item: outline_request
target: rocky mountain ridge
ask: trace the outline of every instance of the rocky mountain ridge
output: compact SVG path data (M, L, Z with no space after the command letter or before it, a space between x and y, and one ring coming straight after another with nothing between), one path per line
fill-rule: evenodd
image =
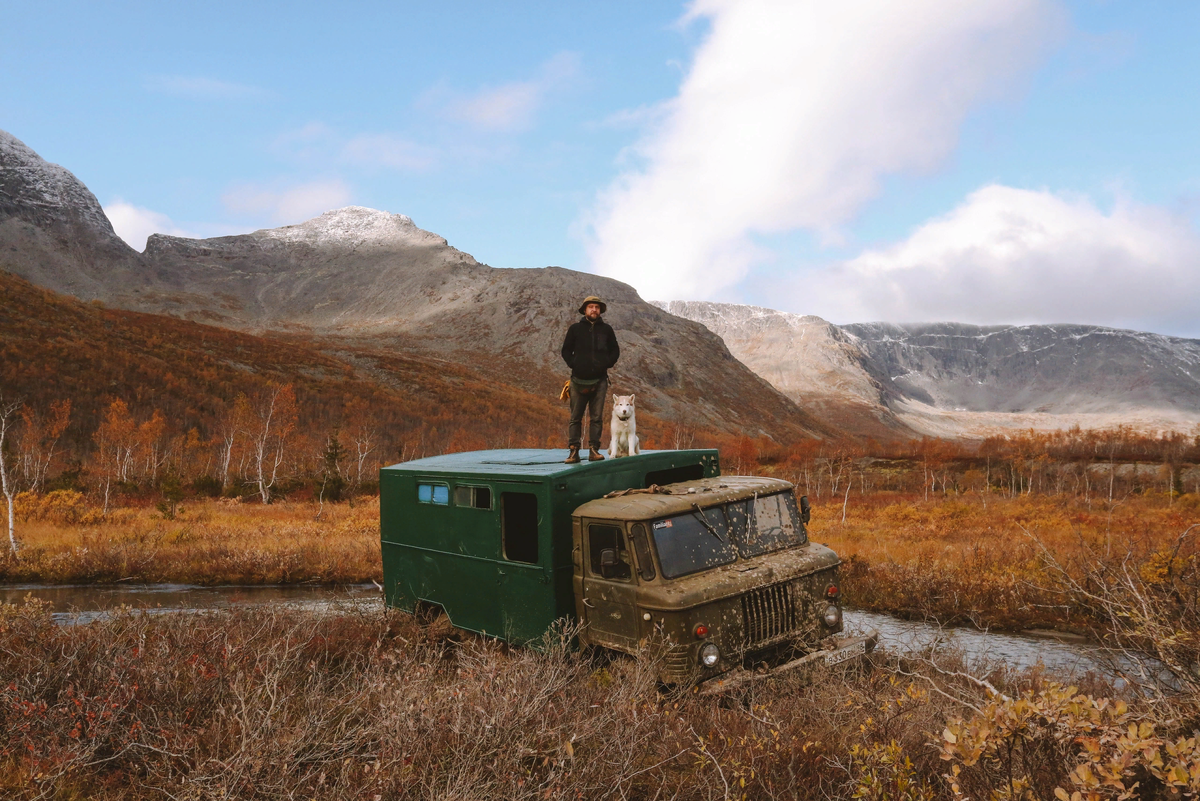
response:
M629 286L610 279L560 268L498 269L484 265L435 234L418 228L409 217L357 207L335 210L298 225L202 240L152 235L141 255L124 245L108 247L115 236L92 194L67 171L45 164L30 148L12 145L0 161L0 268L46 288L125 309L173 316L254 333L284 333L318 339L332 352L349 353L369 370L370 353L404 353L465 366L483 381L502 383L543 396L556 397L568 372L558 353L566 327L579 318L575 309L582 298L596 293L609 301L608 321L616 327L624 354L611 375L614 391L637 393L639 404L658 417L681 425L785 440L833 432L731 356L722 341L702 326L651 307Z
M0 129L0 243L7 268L41 285L60 287L62 291L90 299L105 291L104 286L117 282L137 283L140 264L139 254L118 237L96 197L67 169L43 160L30 148L11 134Z
M1128 422L1144 428L1188 429L1200 423L1200 341L1096 326L1068 325L978 326L954 323L904 324L872 323L837 326L819 318L740 304L655 302L675 314L701 322L723 338L733 354L805 408L837 407L839 398L873 411L884 426L937 435L982 435L1020 428L1104 427Z
M537 395L556 395L566 372L557 351L580 297L598 293L610 303L606 319L616 327L625 353L613 374L614 390L633 393L662 420L772 437L857 435L885 439L925 434L972 437L1012 428L1097 427L1129 422L1185 429L1200 422L1200 342L1092 326L968 326L950 323L907 325L876 323L838 326L816 317L732 304L675 302L650 305L625 283L557 267L493 269L401 215L357 207L334 210L298 225L202 240L152 235L143 254L119 240L94 195L66 169L46 162L13 136L0 131L0 268L48 289L130 310L169 315L250 332L278 332L318 338L332 352L349 353L369 370L370 353L400 352L462 365L485 381L500 382Z

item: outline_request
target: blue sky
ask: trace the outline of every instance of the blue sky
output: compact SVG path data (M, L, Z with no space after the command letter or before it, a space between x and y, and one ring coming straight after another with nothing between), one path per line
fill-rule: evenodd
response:
M744 301L844 322L942 320L983 323L1094 323L1200 337L1200 47L1200 4L1015 0L806 3L783 0L699 0L693 4L627 3L256 4L42 3L6 8L0 38L0 127L83 179L136 248L150 231L209 237L293 223L351 203L404 214L484 262L499 267L558 265L620 277L649 298Z

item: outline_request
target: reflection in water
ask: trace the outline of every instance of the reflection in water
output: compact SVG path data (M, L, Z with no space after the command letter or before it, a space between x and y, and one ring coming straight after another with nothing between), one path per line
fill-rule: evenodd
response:
M883 614L848 609L845 614L845 626L848 631L875 628L881 634L881 643L891 650L910 653L923 651L934 645L962 650L975 663L997 663L1013 669L1021 669L1041 664L1051 671L1066 676L1079 675L1088 671L1105 672L1104 651L1100 646L1089 643L1063 642L1047 636L994 633L965 628L944 628L922 622L904 620Z
M378 586L369 583L336 587L292 585L221 586L211 587L181 584L61 585L0 585L0 603L19 603L27 595L53 604L53 616L56 621L66 624L88 623L104 616L107 611L123 605L152 612L191 611L271 604L281 604L296 608L325 608L341 604L382 603Z
M303 609L337 609L349 605L360 609L382 608L382 597L378 586L370 583L337 587L292 585L207 587L183 584L59 585L0 585L0 602L19 603L26 595L53 603L53 618L63 624L85 624L104 616L107 611L123 605L152 612L191 611L274 604ZM998 664L1017 669L1040 665L1067 678L1089 671L1109 672L1103 649L1094 644L1061 642L1050 637L982 632L965 628L942 628L922 622L906 621L882 614L847 609L845 616L847 632L874 628L881 634L881 646L903 653L922 652L934 644L963 650L975 665Z

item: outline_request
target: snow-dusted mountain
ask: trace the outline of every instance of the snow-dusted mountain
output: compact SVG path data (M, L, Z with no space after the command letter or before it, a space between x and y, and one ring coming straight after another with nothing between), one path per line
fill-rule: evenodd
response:
M95 196L69 170L41 159L31 148L10 134L0 129L0 240L9 269L40 285L60 287L71 294L90 299L104 293L106 286L117 283L139 283L140 255L117 236Z
M333 210L304 223L240 235L199 240L151 234L143 258L153 269L149 287L113 301L160 313L199 317L226 325L264 330L297 329L362 333L394 330L399 319L407 320L447 288L467 289L475 272L489 270L472 257L450 246L444 238L418 228L409 217L360 207Z
M977 434L1010 428L1116 425L1187 428L1200 422L1200 341L1088 326L1001 326L860 324L839 327L819 318L731 304L675 302L651 306L626 284L558 267L495 270L401 215L357 207L334 210L299 225L203 240L153 235L140 255L117 237L93 194L66 169L46 162L20 141L0 130L0 268L46 288L122 308L178 316L244 330L306 333L323 338L341 353L348 348L399 350L465 364L484 378L555 396L565 369L556 353L579 300L590 293L604 296L624 350L613 389L632 392L661 419L773 435L842 432L880 437ZM369 358L362 369L377 369Z
M759 307L709 302L653 301L656 306L677 315L700 323L722 338L734 356L786 395L836 426L850 428L854 433L888 437L907 430L884 401L890 388L874 376L870 359L853 336L819 317L798 315Z
M799 404L817 410L857 405L872 411L883 425L938 435L976 435L1017 428L1103 427L1126 423L1146 428L1190 428L1200 422L1200 341L1140 332L1081 325L978 326L950 323L896 325L877 323L836 326L819 318L742 305L675 301L655 305L703 324L723 338L733 354Z
M92 193L71 175L5 134L6 148L0 152L0 268L52 290L130 310L171 315L242 330L307 335L385 381L401 380L381 367L390 352L436 358L471 368L482 381L502 383L556 399L568 371L558 352L581 299L596 293L608 301L607 319L617 330L624 353L612 375L614 392L638 394L638 405L662 421L786 439L830 431L732 356L719 338L699 324L665 313L642 300L632 288L615 280L559 268L497 269L480 263L436 234L420 229L406 216L357 207L334 210L302 224L204 240L152 235L141 255L117 239Z

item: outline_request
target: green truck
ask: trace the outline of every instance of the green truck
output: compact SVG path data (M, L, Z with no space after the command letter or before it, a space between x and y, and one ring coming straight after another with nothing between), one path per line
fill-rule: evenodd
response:
M808 504L788 482L771 478L722 475L716 450L647 451L627 458L564 465L562 450L509 449L442 455L385 467L380 473L381 533L386 604L415 613L422 607L441 608L454 626L516 643L537 642L563 618L580 621L579 642L632 654L653 639L669 642L660 677L664 682L720 690L754 677L818 663L831 664L860 657L875 646L875 634L844 638L836 553L807 539Z

